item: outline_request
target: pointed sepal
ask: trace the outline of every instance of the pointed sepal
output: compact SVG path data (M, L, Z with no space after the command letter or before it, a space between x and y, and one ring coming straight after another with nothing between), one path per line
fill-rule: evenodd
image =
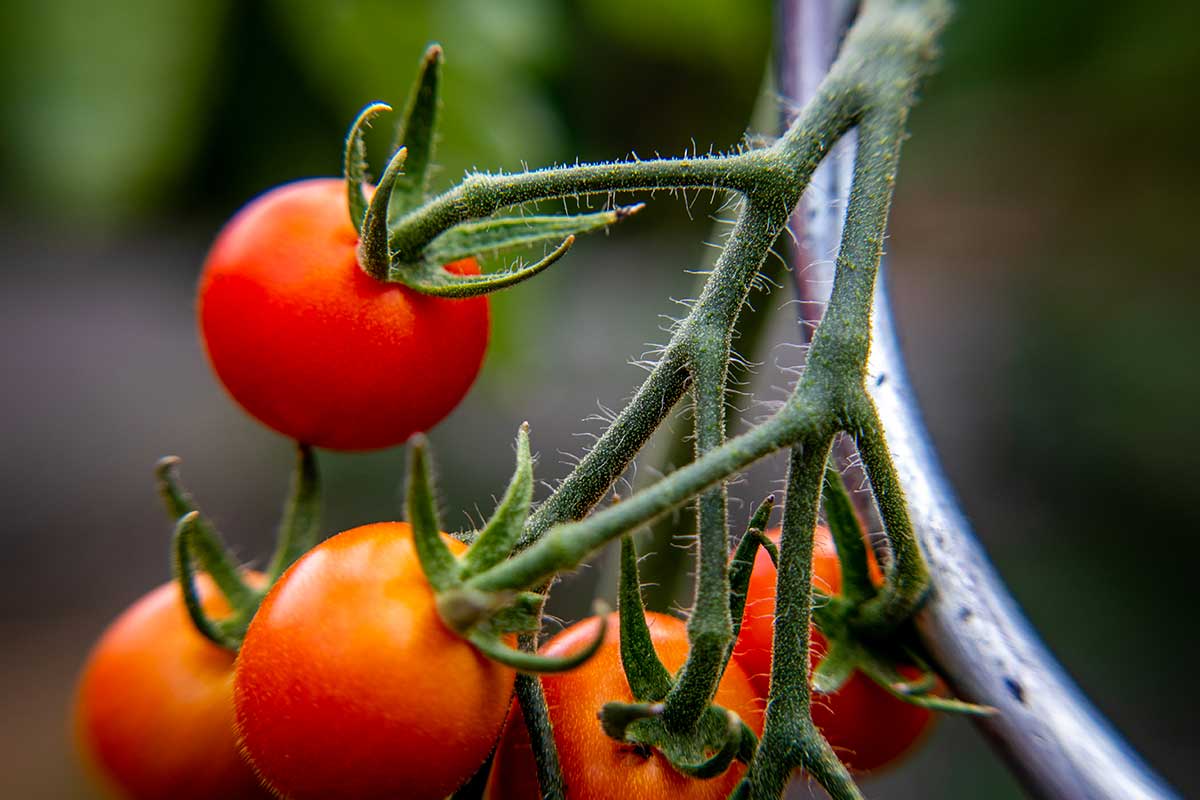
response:
M642 209L645 204L636 204L601 212L576 215L557 215L509 217L462 223L447 230L432 241L425 251L425 257L432 262L444 264L484 252L492 252L526 246L541 242L556 241L570 235L577 235L604 228L628 218Z
M733 629L730 648L732 649L736 643L743 620L749 584L758 550L760 546L767 550L776 549L772 562L777 561L777 548L764 532L775 503L775 495L770 495L761 503L752 516L747 529L738 546L730 563L729 571L730 593L730 612L733 625Z
M364 192L365 186L368 182L366 150L364 139L364 134L372 119L381 113L392 110L390 106L381 102L374 102L365 107L354 120L347 135L344 154L343 171L346 184L349 215L355 231L362 232L368 206Z
M462 223L442 233L425 250L417 263L395 265L389 273L388 280L401 283L419 292L436 296L464 298L491 293L511 286L535 276L561 259L573 245L577 235L609 226L627 218L643 208L643 203L590 214L513 217ZM493 252L561 239L560 244L532 265L518 261L503 271L474 275L463 275L447 270L444 265L483 252Z
M397 178L388 215L394 219L422 204L428 183L428 174L434 151L440 105L439 97L442 65L444 60L442 47L435 43L426 48L418 68L418 73L406 103L404 115L398 124L392 152L406 147L408 154L407 168L403 176Z
M485 295L514 285L535 276L555 263L565 255L574 243L575 237L571 234L558 247L533 264L518 266L499 272L471 275L458 274L447 270L441 261L425 259L415 265L404 265L391 269L388 275L388 281L400 283L420 293L439 297L464 298Z
M388 280L391 256L388 240L388 209L393 188L406 163L407 152L404 147L395 152L389 161L372 196L363 221L357 255L360 267L369 275L378 280Z
M842 581L841 594L851 603L858 604L874 596L877 592L870 579L865 538L840 473L831 464L826 467L823 489L823 498L826 517L836 548L841 569Z
M176 456L167 456L160 459L155 466L156 487L168 515L172 521L176 521L185 514L197 510L193 497L182 485L178 477L178 468L181 462L180 458Z
M618 603L620 627L620 653L622 665L634 698L640 701L659 701L666 697L671 688L673 681L671 674L661 662L653 645L643 606L635 545L631 536L627 535L621 539Z
M199 561L200 568L211 576L218 589L233 608L244 608L257 605L261 596L258 591L245 582L230 553L223 543L214 525L200 513L192 496L182 485L178 477L178 466L181 462L178 457L170 456L159 460L155 470L159 492L169 515L176 524L176 539L179 540L178 525L182 517L192 515L187 527L188 556Z
M268 585L272 584L294 562L318 543L320 532L320 482L315 455L312 448L303 444L298 444L296 461L289 495L285 501L277 536L277 544L267 570Z
M814 670L811 678L813 691L823 694L832 694L844 686L854 673L857 663L857 648L843 643L835 638L829 641L827 652Z
M407 518L411 526L417 555L427 579L434 592L439 594L455 587L459 582L458 561L441 536L433 484L432 472L427 452L427 443L424 437L417 435L410 441L409 452L408 483L406 497Z
M507 557L522 534L533 497L533 463L531 455L529 437L529 426L527 422L521 425L518 432L516 446L516 467L506 491L495 511L461 561L461 576L463 580L480 573Z
M231 603L235 613L225 620L213 620L204 609L196 583L197 573L193 550L196 539L201 533L199 512L193 510L181 516L176 525L173 543L174 574L181 590L185 608L196 629L205 637L217 645L236 652L240 645L249 617L253 612L253 608L241 608Z
M857 668L872 681L893 696L909 704L935 711L972 716L990 716L998 713L998 709L990 706L969 703L952 697L944 697L933 692L939 684L932 670L922 664L917 667L922 673L914 679L901 674L892 659L865 647L858 660Z
M466 638L486 657L526 674L544 674L564 672L575 669L595 655L606 640L608 629L608 610L602 602L597 602L595 612L599 621L596 636L586 645L574 653L563 656L548 656L513 648L503 643L495 633L481 629L470 632Z

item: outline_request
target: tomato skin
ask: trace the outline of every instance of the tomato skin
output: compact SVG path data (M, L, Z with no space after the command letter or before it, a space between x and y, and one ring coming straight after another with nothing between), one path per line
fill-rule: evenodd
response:
M250 202L222 229L205 263L198 290L198 313L201 335L209 361L226 389L253 417L282 434L311 445L338 450L368 450L396 445L438 423L462 400L479 371L488 339L489 313L487 297L456 300L424 296L398 284L385 284L366 275L355 260L358 236L349 219L344 181L329 178L299 181L273 189ZM479 266L472 258L446 265L452 273L478 274Z
M595 656L574 671L541 677L569 800L595 800L657 798L681 798L685 800L706 800L727 797L744 773L744 767L736 763L722 775L709 780L693 780L679 773L656 751L647 756L608 737L601 728L596 713L608 701L634 701L620 662L618 616L611 614L605 642ZM497 751L485 795L490 800L537 800L540 796L530 742L518 705L514 703ZM761 734L763 705L739 665L732 661L722 679L715 703L735 711L757 734ZM655 648L665 666L674 673L683 665L689 648L685 622L665 614L646 614ZM590 619L565 629L542 647L545 654L560 655L576 652L594 637L599 621Z
M250 626L237 660L234 695L236 718L241 744L254 767L274 791L293 800L312 798L443 798L467 780L486 759L508 713L515 675L513 671L487 659L444 625L436 610L435 599L417 559L408 523L377 523L349 530L329 539L297 561L268 594ZM465 546L446 537L453 550L460 553Z
M80 679L74 716L75 739L90 773L115 796L144 800L206 800L217 797L241 799L270 798L237 748L233 716L233 654L202 637L188 617L178 584L170 581L145 595L112 623L92 651ZM228 605L207 576L198 576L197 585L204 609L215 618L229 613Z
M842 760L850 769L861 772L879 769L897 760L913 748L933 724L932 712L896 699L857 670L837 692L826 695L813 694L812 718ZM747 594L746 612L733 657L741 663L762 698L768 697L775 602L776 570L767 553L760 549L756 558ZM813 585L829 594L839 594L841 589L841 568L831 534L825 526L818 526L814 540ZM827 642L815 625L812 630L810 662L814 668L827 649ZM877 586L884 578L872 554L868 551L868 568L871 579ZM914 679L920 672L912 667L901 666L899 672ZM777 543L780 533L778 529L767 533Z

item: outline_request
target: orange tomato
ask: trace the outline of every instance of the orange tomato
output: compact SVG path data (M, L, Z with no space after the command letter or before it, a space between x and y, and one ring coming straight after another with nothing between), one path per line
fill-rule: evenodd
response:
M356 256L358 236L349 219L344 181L330 178L300 181L275 188L246 205L221 231L205 263L198 291L198 312L202 339L211 365L230 394L255 418L286 436L314 446L340 450L370 450L395 445L439 422L462 400L479 371L488 339L489 315L487 298L445 299L422 295L398 284L377 281L360 270ZM470 258L446 266L458 274L479 274L478 264Z
M488 659L443 624L435 605L435 598L418 562L408 523L377 523L355 528L328 539L297 561L271 589L251 624L237 659L234 698L240 740L255 769L278 794L297 800L312 798L444 798L470 777L487 757L504 721L512 695L515 672ZM446 537L453 551L462 552L464 545Z
M212 798L270 798L237 750L233 717L233 654L204 638L194 627L184 606L179 586L172 581L148 593L110 625L91 653L79 683L74 719L76 740L90 772L115 795L142 800L208 800ZM197 584L204 610L216 618L229 613L228 605L207 576L199 576Z
M655 798L705 800L727 797L744 773L744 767L737 763L720 776L707 780L692 779L676 771L661 754L617 742L603 733L596 713L608 701L634 702L620 662L618 617L612 614L605 643L594 657L572 672L543 676L542 681L569 800L597 800ZM485 796L491 800L536 800L540 797L530 741L518 706L514 704L496 753ZM729 663L714 702L737 713L759 735L762 729L762 703L737 662ZM673 672L683 665L689 648L685 622L669 616L648 612L647 618L655 648L665 666ZM599 620L590 619L566 629L547 643L541 651L552 656L576 652L595 636Z
M932 725L933 716L931 712L895 698L857 670L837 692L825 695L813 693L812 719L848 768L861 772L878 769L897 760L911 749ZM761 697L768 696L774 619L776 570L767 553L759 549L748 589L744 618L734 655L749 675ZM839 594L841 589L841 569L831 533L823 526L817 526L814 540L813 585L828 594ZM815 626L811 630L810 662L814 667L827 650L827 642ZM868 547L868 569L873 582L878 586L884 579L877 563ZM902 666L899 671L907 677L914 678L920 674L915 668ZM777 543L780 531L776 529L767 533Z

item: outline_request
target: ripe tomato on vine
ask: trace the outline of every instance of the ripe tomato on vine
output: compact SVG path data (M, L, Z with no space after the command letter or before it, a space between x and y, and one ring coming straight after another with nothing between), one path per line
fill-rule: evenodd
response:
M241 757L236 744L232 701L234 654L202 637L188 617L178 584L172 581L146 594L112 623L94 648L80 678L74 717L76 739L87 766L101 784L132 800L205 800L216 797L245 800L270 796ZM205 613L221 618L231 610L206 575L196 582Z
M569 800L589 800L593 798L681 798L703 800L727 797L744 773L744 767L736 763L719 776L704 781L682 775L655 749L616 742L603 731L596 714L607 701L630 702L634 699L621 665L617 614L612 615L602 648L580 668L561 674L541 677ZM485 796L491 800L535 800L540 796L529 737L518 707L513 706L495 757ZM763 703L739 664L729 663L713 702L736 713L759 735L762 730ZM687 658L689 646L685 622L665 614L647 613L647 622L655 649L665 668L677 671ZM570 626L545 644L543 654L560 655L577 650L595 635L599 621L592 619Z
M209 361L226 389L253 417L286 436L311 445L338 450L368 450L396 445L438 423L462 400L480 370L489 335L488 298L447 299L423 295L404 286L375 279L360 269L356 250L360 239L347 212L346 185L341 179L307 179L275 188L249 203L221 230L205 264L198 291L198 315L203 342ZM478 275L478 262L468 257L445 266L450 273Z
M813 693L812 718L842 761L853 771L870 771L889 765L911 750L933 723L933 712L897 699L857 670L842 687L830 694ZM733 656L745 669L761 697L768 697L775 609L776 569L766 551L760 549L756 557L747 593L744 618ZM833 596L841 592L841 567L830 531L823 525L815 530L813 556L813 587ZM814 625L811 630L810 662L814 668L827 651L827 641ZM868 548L868 568L871 580L877 585L882 582L882 572ZM907 677L919 676L919 669L901 666L898 670ZM778 542L780 531L776 529L766 535Z
M250 625L237 660L234 695L237 725L247 757L269 786L281 796L292 798L444 798L468 779L484 761L500 731L511 700L515 672L481 655L473 646L444 625L434 595L419 562L408 523L377 523L355 528L328 539L295 563L271 589ZM445 537L455 555L466 550L463 544Z

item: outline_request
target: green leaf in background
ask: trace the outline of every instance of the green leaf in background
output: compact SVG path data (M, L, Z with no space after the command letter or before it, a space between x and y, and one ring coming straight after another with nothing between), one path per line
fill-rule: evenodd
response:
M293 52L293 57L310 71L310 78L348 120L365 101L378 99L401 105L413 79L414 67L429 41L439 41L445 49L438 165L431 182L435 191L457 180L468 167L520 169L522 159L538 164L563 157L564 129L541 87L539 71L553 60L564 39L555 3L542 0L496 3L485 0L449 0L442 2L359 0L331 3L320 0L274 0L271 7L279 30ZM370 152L385 152L387 132L375 131L379 144L369 146Z
M200 144L212 63L218 52L219 34L229 4L220 0L108 0L102 4L85 0L11 0L4 5L5 28L0 110L6 141L5 167L27 207L54 207L56 219L83 219L102 226L119 222L153 202L173 176L177 176Z

